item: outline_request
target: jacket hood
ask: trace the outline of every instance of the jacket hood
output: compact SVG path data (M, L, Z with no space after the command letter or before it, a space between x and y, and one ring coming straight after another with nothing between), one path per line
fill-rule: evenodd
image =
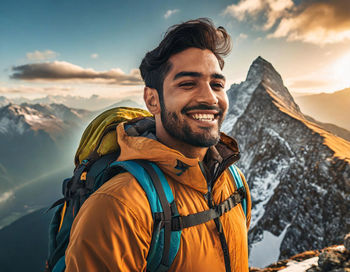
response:
M147 117L145 118L139 118L132 121L119 124L117 128L117 140L120 147L120 155L118 159L119 161L140 159L147 160L155 163L161 168L163 172L170 176L178 182L190 187L204 194L208 192L208 183L216 180L228 166L239 159L239 152L237 142L232 138L222 133L218 144L209 148L203 162L196 158L188 158L178 151L168 147L157 140L155 132L155 121L153 117Z

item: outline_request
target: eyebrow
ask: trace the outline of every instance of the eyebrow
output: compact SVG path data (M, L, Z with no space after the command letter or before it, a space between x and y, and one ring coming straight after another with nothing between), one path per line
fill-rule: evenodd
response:
M196 77L198 78L203 76L203 74L198 72L183 71L178 73L174 76L173 80L175 80L182 77ZM211 76L212 78L221 79L225 80L225 76L223 74L215 73L213 74L211 74Z

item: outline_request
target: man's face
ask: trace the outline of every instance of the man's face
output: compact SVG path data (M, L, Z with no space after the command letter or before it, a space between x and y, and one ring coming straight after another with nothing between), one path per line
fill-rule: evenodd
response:
M161 120L163 126L170 136L193 146L202 147L208 147L216 144L220 138L219 130L227 112L228 104L227 94L224 90L225 83L225 79L222 73L217 59L211 51L194 48L190 48L172 56L169 60L172 65L171 69L164 78L163 87L163 99L161 102Z

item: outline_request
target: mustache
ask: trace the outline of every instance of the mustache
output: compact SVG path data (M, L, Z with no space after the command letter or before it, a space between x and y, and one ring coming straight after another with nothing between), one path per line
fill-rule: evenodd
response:
M182 114L186 114L188 111L197 110L213 110L218 111L218 114L221 115L222 115L223 111L220 107L216 106L211 106L204 104L199 104L199 105L188 107L183 108L181 111Z

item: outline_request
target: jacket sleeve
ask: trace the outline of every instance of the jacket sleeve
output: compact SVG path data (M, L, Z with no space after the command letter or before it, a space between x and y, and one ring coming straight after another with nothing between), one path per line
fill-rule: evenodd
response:
M147 203L143 203L147 198L141 188L137 188L132 191L128 188L123 187L118 191L119 195L107 188L107 190L102 186L96 193L89 197L83 205L74 221L71 232L70 241L66 253L66 271L73 272L88 272L117 271L146 271L146 260L151 240L152 232L152 215ZM129 183L133 184L135 181L130 183L130 175L128 175Z

